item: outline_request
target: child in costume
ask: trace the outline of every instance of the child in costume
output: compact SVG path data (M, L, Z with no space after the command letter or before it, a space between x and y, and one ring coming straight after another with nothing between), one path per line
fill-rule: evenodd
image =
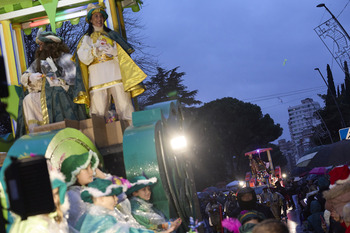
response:
M93 178L97 168L99 161L98 157L96 153L90 150L91 151L78 155L72 155L65 159L62 163L61 168L61 172L66 176L65 180L67 184L69 201L71 203L71 207L69 210L69 214L68 223L71 227L76 228L76 224L78 220L86 211L86 205L81 199L80 194L82 187L87 185L93 181Z
M82 188L92 182L95 177L112 180L112 183L119 184L131 184L126 179L108 174L103 173L102 171L98 169L99 160L97 154L93 150L80 155L73 155L67 158L62 162L61 169L62 173L66 175L66 180L68 188L68 195L72 207L70 208L68 222L70 227L79 231L81 226L82 220L81 218L85 213L88 207L88 203L83 202L80 195ZM143 228L132 216L128 211L130 204L127 198L121 199L118 205L119 209L115 209L116 215L118 222L127 222L129 226L137 228ZM123 196L122 192L119 196Z
M51 186L52 184L53 199L56 207L56 211L48 214L41 214L33 216L28 217L26 220L22 220L20 216L16 216L13 224L10 230L10 233L47 233L51 232L64 233L68 233L68 225L64 213L68 210L69 206L68 198L66 197L66 193L67 187L64 180L64 176L60 173L56 171L51 171L50 174Z
M146 229L139 229L130 227L127 223L121 223L117 221L116 213L114 209L116 204L117 204L118 198L117 196L127 189L124 185L120 185L114 184L109 180L96 178L94 181L87 185L87 186L81 193L81 197L83 201L93 204L94 205L89 205L88 210L81 225L80 232L99 233L106 232L115 233L119 232L122 233L126 233L130 232L135 233L147 233L154 232ZM170 232L174 230L174 227L168 229L163 232Z
M143 176L137 176L130 180L132 187L128 189L126 193L131 196L130 200L131 204L132 213L135 219L142 225L149 229L157 231L161 231L170 227L174 227L176 230L181 224L181 219L179 218L172 222L167 220L163 214L158 210L154 208L152 203L149 202L151 197L151 190L150 186L156 183L158 181L155 177L148 179Z

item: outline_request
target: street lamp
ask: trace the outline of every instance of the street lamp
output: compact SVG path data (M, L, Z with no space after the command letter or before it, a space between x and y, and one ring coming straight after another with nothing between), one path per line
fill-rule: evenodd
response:
M346 126L341 112L338 104L333 93L329 88L329 86L327 82L321 72L319 68L314 68L314 70L317 70L325 83L328 89L329 90L332 97L334 101L338 111L340 115L342 126L343 127L345 128ZM321 3L320 5L322 5Z
M350 37L349 35L337 19L332 13L326 6L326 5L322 3L320 4L319 4L315 7L324 7L332 17L337 23L341 28L342 30L350 41Z

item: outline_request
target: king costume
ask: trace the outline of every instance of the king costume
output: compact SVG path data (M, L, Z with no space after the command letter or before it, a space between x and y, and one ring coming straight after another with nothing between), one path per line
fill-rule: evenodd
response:
M17 138L29 132L33 132L34 127L61 121L65 119L76 120L82 120L87 118L84 107L73 102L74 94L74 88L71 87L75 84L76 70L76 65L71 59L73 55L61 51L61 55L56 58L48 56L38 62L38 57L21 76L21 84L27 89L24 93L20 100L19 106L16 137ZM41 47L50 44L53 46L62 46L62 39L52 32L42 32L39 30L36 41L40 46L39 51Z
M126 120L131 120L131 115L134 110L131 99L142 93L145 90L139 85L147 76L135 63L129 56L134 50L118 33L105 27L97 27L92 25L91 20L94 13L102 13L105 21L108 16L101 5L88 4L87 13L87 20L90 24L92 30L91 34L87 33L80 41L77 48L77 56L79 64L78 71L78 76L82 76L83 85L76 85L80 88L74 101L75 103L86 104L90 107L90 115L107 116L111 101L109 96L112 96L119 119Z

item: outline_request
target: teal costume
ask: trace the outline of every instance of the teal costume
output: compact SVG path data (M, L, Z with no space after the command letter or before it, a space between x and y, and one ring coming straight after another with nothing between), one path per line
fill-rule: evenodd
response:
M83 120L87 118L86 112L84 106L73 103L74 93L74 86L69 85L69 87L67 91L60 86L50 86L50 83L45 79L43 79L43 87L41 93L41 99L46 100L47 114L47 121L43 124L48 124L57 122L64 121L64 119L77 120ZM26 90L20 98L19 104L16 135L16 139L27 133L27 129L25 123L25 118L23 110L23 101L24 97L29 93ZM36 62L35 60L26 72L31 73L35 73L35 68ZM60 71L64 73L68 73L68 71L64 69L69 67L60 67ZM57 63L60 63L61 58L57 58ZM62 54L62 57L67 58L66 54ZM74 82L73 80L69 80L70 82ZM71 61L70 61L73 65L75 64ZM41 73L46 74L45 71Z
M163 224L168 222L167 220L161 212L153 207L153 204L142 199L138 197L131 197L130 200L132 212L133 217L135 218L137 222L144 226L148 229L159 231L160 231L164 230L163 225Z
M86 214L80 218L76 226L81 232L98 233L108 233L106 232L115 233L129 233L127 232L136 233L146 233L153 232L146 229L139 229L131 227L128 223L123 223L117 220L120 216L114 211L113 207L113 203L108 203L108 206L103 204L95 204L89 205ZM81 197L84 202L94 203L94 198L109 197L115 196L119 195L126 190L127 186L114 184L109 180L102 179L96 178L95 180L87 185L81 193Z
M92 205L84 217L84 220L80 228L80 232L99 233L111 232L116 233L149 233L154 232L146 229L140 229L129 227L129 225L125 223L119 223L116 218L114 211L105 208L100 206Z

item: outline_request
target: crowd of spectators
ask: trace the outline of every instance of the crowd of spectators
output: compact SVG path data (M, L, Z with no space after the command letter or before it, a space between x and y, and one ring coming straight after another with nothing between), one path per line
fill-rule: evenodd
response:
M286 180L279 179L275 184L264 186L261 193L256 193L257 188L246 187L238 189L238 191L222 192L213 193L205 195L202 194L200 200L202 214L206 228L206 232L235 232L226 225L234 225L239 221L237 227L240 233L253 232L257 225L270 219L286 225L288 218L288 211L294 211L294 216L297 216L296 221L304 232L327 233L350 233L350 171L347 165L343 165L327 170L324 174L314 175L308 175L302 178Z

